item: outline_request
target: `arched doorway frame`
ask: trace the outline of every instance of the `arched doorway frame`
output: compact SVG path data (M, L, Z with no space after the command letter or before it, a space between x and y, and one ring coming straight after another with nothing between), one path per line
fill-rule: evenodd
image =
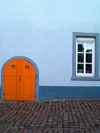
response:
M39 89L39 70L36 64L35 63L35 62L28 58L24 56L15 56L11 58L6 61L3 65L1 71L1 100L4 100L4 70L7 64L8 64L12 61L14 60L21 59L25 60L31 63L32 64L36 71L36 96L35 101L38 101L39 99L38 94L39 96L39 91L38 93Z

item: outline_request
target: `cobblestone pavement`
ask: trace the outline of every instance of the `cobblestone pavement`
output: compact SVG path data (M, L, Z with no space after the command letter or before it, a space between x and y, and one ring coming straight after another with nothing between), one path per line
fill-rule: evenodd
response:
M30 102L20 101L16 102L17 101L4 101L0 102L0 133L100 133L100 101L99 99L97 100L68 100L50 101Z

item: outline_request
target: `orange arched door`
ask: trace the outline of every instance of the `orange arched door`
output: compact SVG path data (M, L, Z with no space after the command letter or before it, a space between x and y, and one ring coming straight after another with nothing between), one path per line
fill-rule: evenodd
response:
M4 100L8 100L23 101L35 101L35 93L36 77L36 73L35 69L32 64L25 60L21 59L17 59L12 61L8 64L7 64L4 70Z

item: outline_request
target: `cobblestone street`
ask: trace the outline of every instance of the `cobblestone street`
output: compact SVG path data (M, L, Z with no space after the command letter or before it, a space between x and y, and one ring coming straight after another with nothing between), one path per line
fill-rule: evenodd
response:
M1 101L0 104L0 133L100 133L100 101L99 99L97 100L69 100L49 101L29 102L17 101L19 102L13 101Z

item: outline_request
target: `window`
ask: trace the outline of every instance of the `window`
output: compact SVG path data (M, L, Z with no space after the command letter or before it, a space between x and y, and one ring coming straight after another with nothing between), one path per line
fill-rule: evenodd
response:
M25 66L25 69L29 69L29 66Z
M70 79L75 80L100 80L99 75L99 34L97 33L73 33L73 51L72 55L73 53L72 66L72 78Z
M86 38L82 37L84 38L77 37L76 40L76 76L82 76L87 77L85 76L90 77L94 77L95 73L94 74L95 64L95 38Z
M15 65L10 66L13 68L11 69L15 69Z

